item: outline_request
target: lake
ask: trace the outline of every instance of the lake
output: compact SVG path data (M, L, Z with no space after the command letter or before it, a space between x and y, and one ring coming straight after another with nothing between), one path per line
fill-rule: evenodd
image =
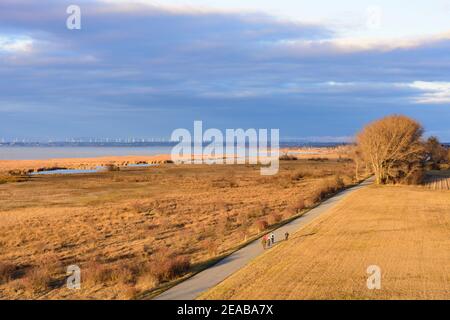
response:
M86 158L108 156L149 156L161 154L170 154L172 147L170 146L148 146L140 147L132 146L128 147L124 146L85 146L81 147L75 146L60 146L56 147L36 146L2 146L0 149L0 160L38 160L60 158Z

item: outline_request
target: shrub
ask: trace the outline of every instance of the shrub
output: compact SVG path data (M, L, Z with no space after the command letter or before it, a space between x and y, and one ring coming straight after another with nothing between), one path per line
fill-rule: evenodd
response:
M298 181L305 177L303 173L304 172L296 172L291 176L291 180L294 181Z
M95 284L101 284L110 281L112 277L112 270L106 266L101 264L97 262L93 262L88 265L85 269L85 271L83 275L86 283L88 283L92 285Z
M293 181L297 181L303 179L303 178L314 177L315 175L315 173L311 170L306 170L300 169L302 170L296 170L294 174L293 174L291 178Z
M269 215L269 223L272 225L279 223L281 220L282 222L283 216L281 214L277 213L273 213Z
M334 176L333 180L331 180L331 182L334 188L334 191L338 191L345 187L345 183L343 178L339 175L335 175L337 176Z
M287 153L284 154L279 157L279 160L290 161L294 161L299 159L296 156L287 154Z
M138 269L131 267L125 264L121 264L111 270L110 275L110 279L115 282L119 282L125 284L134 284L136 281L137 276L138 272Z
M315 204L321 200L321 194L320 190L315 190L310 196L305 199L305 206L309 208L313 207Z
M419 185L423 183L425 178L425 174L423 170L416 170L411 173L404 179L404 183L410 185Z
M306 199L305 200L305 205L307 208L311 208L316 203L313 198L308 198Z
M0 284L3 284L8 282L12 280L16 271L16 269L14 265L9 263L1 262L0 265Z
M27 180L28 178L24 173L20 174L20 173L16 175L13 174L5 175L0 174L0 184L18 182L22 182Z
M296 181L306 178L315 178L322 177L328 174L330 174L331 170L326 170L323 168L319 168L315 166L307 169L302 169L296 170L294 174L291 176L291 180Z
M122 284L120 287L120 291L121 291L124 298L124 299L131 300L136 299L141 291L132 285L126 284Z
M171 258L169 257L164 260L153 264L150 271L156 278L159 282L168 281L172 280L178 277L183 275L188 272L191 266L190 260L186 257L179 257Z
M260 232L261 232L267 229L269 226L268 222L265 220L257 220L259 221L255 221L257 222L255 223L259 233Z
M148 272L138 277L136 284L136 288L139 290L148 290L153 288L157 286L158 284L158 279L152 274Z
M305 200L302 198L298 199L294 204L294 207L296 211L296 213L297 213L304 209L305 207Z
M207 251L209 256L211 256L211 257L216 255L218 251L218 246L214 240L210 239L206 241L205 241L204 245L204 249Z
M249 213L245 212L240 212L242 213L239 213L237 220L240 225L243 226L248 226L250 221Z
M36 267L27 272L26 276L24 280L25 286L35 292L45 291L49 289L51 286L52 280L53 280L49 272L45 267L43 268L38 268Z
M109 172L115 171L119 171L120 169L119 167L114 164L108 164L104 166L104 169Z
M297 213L295 207L292 205L288 206L284 211L284 214L287 216L292 216L296 214Z
M340 176L334 176L334 177L323 180L307 200L308 204L308 206L310 206L322 200L328 196L340 190L344 187L345 187L345 184L343 180Z

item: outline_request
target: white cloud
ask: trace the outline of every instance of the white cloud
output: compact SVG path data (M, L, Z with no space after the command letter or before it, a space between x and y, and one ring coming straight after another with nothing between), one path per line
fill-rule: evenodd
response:
M333 81L329 81L325 83L326 85L334 87L350 87L355 86L355 83L353 82L339 82Z
M450 82L437 82L417 81L413 82L405 85L408 87L423 91L423 93L419 96L414 98L414 102L424 104L429 103L433 104L437 104L450 103Z
M33 42L34 41L30 38L26 37L16 37L4 36L0 35L0 52L14 53L23 52L28 52L32 50Z

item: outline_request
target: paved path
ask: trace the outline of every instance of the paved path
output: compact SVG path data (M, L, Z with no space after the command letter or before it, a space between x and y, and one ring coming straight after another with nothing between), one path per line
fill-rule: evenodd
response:
M158 300L191 300L195 298L205 291L221 282L229 276L245 266L248 262L264 252L260 239L257 239L246 246L228 256L214 265L164 292L153 299ZM373 179L368 179L359 185L346 190L327 200L304 215L282 226L274 231L276 241L284 239L284 235L286 231L292 234L318 216L327 211L343 198L349 194L372 183Z

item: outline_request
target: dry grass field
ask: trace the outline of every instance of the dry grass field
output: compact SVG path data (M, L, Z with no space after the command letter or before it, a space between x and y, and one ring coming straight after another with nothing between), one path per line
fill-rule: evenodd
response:
M0 299L55 299L59 298L120 299L135 298L199 268L216 257L224 254L265 229L299 213L307 206L311 206L326 194L350 183L354 171L352 163L343 161L299 161L281 161L280 173L275 176L260 176L259 167L250 165L228 166L187 165L179 166L169 164L146 168L126 168L120 171L70 175L47 175L3 181L0 185ZM81 267L82 290L70 290L65 287L66 267L74 263Z
M293 235L291 239L279 243L276 247L257 258L244 268L208 292L202 295L199 299L450 299L450 191L436 190L428 190L422 187L394 186L371 186L352 194L334 208ZM381 290L368 290L366 283L368 276L366 272L369 265L378 265L382 270Z

